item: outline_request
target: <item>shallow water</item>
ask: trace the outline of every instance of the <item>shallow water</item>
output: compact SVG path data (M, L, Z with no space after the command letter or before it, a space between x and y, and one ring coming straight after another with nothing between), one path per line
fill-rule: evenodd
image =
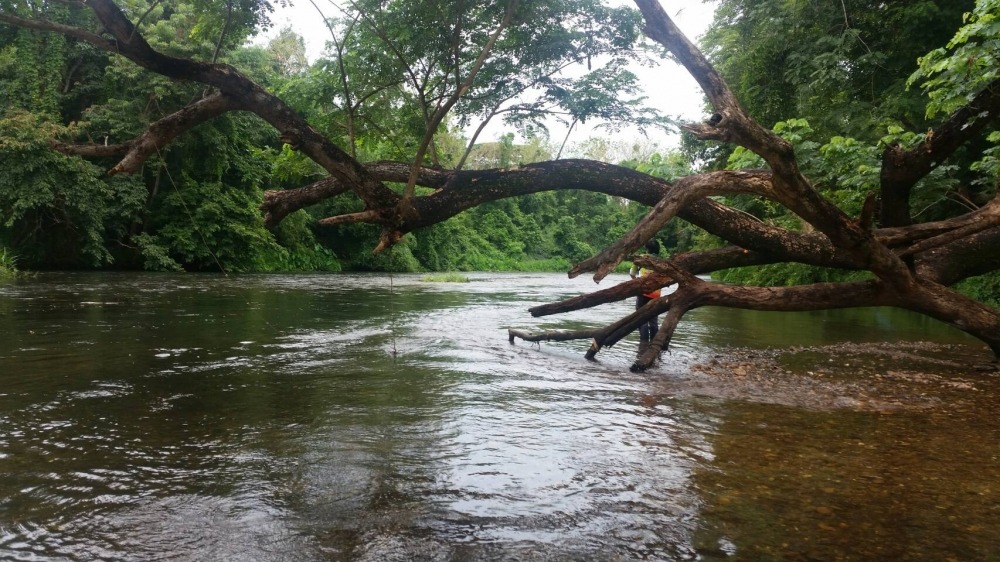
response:
M508 345L506 328L566 329L602 325L632 311L630 302L557 317L531 319L526 308L591 290L594 284L560 275L474 274L468 284L428 284L413 276L337 275L238 276L118 274L44 274L0 289L0 560L669 560L1000 559L1000 417L996 416L997 376L948 367L935 376L969 382L972 388L926 385L923 407L890 412L794 407L737 396L691 391L689 366L725 352L726 347L815 346L835 342L881 342L897 338L940 342L952 356L986 356L977 341L920 317L886 309L780 315L716 309L693 311L659 366L639 376L629 372L638 336L601 352L598 363L582 359L587 342ZM855 386L882 372L874 363L848 377ZM788 368L815 371L812 363Z

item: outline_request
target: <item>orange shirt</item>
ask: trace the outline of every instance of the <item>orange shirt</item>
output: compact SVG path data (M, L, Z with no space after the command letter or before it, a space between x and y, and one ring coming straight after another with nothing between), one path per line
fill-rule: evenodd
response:
M651 299L660 298L660 288L654 291L649 293L644 293L643 296ZM652 270L646 268L642 268L638 270L638 276L645 276L653 272ZM635 277L635 267L634 264L630 270L630 276Z

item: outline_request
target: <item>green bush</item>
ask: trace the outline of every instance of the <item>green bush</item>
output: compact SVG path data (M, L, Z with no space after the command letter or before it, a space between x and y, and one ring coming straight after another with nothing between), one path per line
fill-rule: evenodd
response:
M16 263L17 259L15 255L5 248L0 247L0 280L5 280L12 279L17 273Z
M78 157L68 156L52 150L49 142L64 133L66 128L50 121L44 116L12 111L0 117L0 159L4 164L0 170L0 236L13 242L25 267L69 268L105 266L113 261L109 241L121 237L121 224L127 224L141 209L147 197L146 188L139 179L122 174L109 179L103 169Z
M734 268L713 273L713 279L727 283L761 286L788 286L827 282L852 281L870 278L871 274L867 272L858 272L816 267L797 263L779 263L752 267Z
M994 307L1000 307L1000 272L995 271L983 275L967 279L956 285L956 289L968 296L979 301Z
M545 259L529 259L519 262L516 266L516 271L533 272L566 272L572 267L572 263L568 259L561 257L554 257Z

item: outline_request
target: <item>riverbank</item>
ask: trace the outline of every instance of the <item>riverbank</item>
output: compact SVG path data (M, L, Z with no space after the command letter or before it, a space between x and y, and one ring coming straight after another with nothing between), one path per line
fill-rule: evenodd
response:
M986 349L978 350L966 345L925 342L893 342L889 343L848 343L780 349L733 348L690 364L678 387L670 389L673 395L705 396L823 410L844 409L858 411L886 412L967 406L1000 392L1000 367Z
M720 420L713 442L711 463L692 477L703 501L695 549L709 557L749 560L982 560L995 558L998 463L996 397L1000 389L1000 373L987 350L970 345L904 341L888 343L850 343L771 350L732 349L691 365L688 374L669 392L671 398L701 403Z

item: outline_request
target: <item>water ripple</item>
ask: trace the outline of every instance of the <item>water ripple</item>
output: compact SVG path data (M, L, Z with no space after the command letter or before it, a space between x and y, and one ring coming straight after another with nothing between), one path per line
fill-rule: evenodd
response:
M13 312L1 316L0 375L0 559L25 560L682 560L747 554L731 535L724 503L744 501L748 513L759 507L746 498L767 483L725 480L746 459L737 445L754 439L783 452L814 428L829 432L827 438L764 467L794 483L809 481L803 474L780 474L780 468L837 440L841 426L799 422L790 411L769 409L759 415L784 432L764 431L753 409L675 391L687 365L719 342L765 340L745 316L730 317L719 325L691 322L656 369L640 376L627 371L638 345L630 336L589 363L582 356L588 341L508 345L506 329L575 329L604 325L632 312L631 301L556 318L530 318L526 308L591 290L592 282L553 275L473 274L467 284L426 284L414 276L381 275L173 276L55 274L0 288ZM963 507L981 508L991 492L974 482L963 489ZM862 418L844 422L851 435L861 435L894 420ZM857 457L862 446L850 442L850 455L831 455L809 469L821 475L827 464ZM971 457L984 456L998 442L988 426ZM794 323L795 337L807 337L812 325L805 316ZM988 474L994 465L984 459L974 472Z

